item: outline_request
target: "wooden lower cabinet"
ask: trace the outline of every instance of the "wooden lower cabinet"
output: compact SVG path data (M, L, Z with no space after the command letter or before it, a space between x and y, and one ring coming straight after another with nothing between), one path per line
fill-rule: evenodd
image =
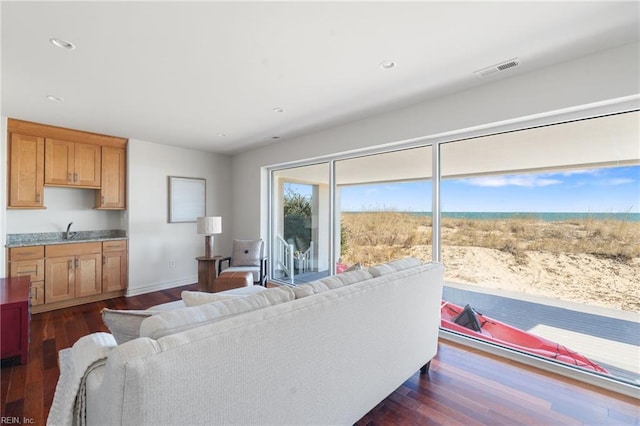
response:
M31 276L31 303L34 313L122 295L127 288L127 240L115 240L117 241L60 244L56 245L9 248L9 277Z
M74 272L75 266L75 256L46 258L46 270L45 303L51 303L73 299L75 296L75 276Z
M102 285L102 291L107 292L125 290L127 286L128 267L127 256L127 246L126 241L103 242L103 246Z
M44 246L29 246L27 247L10 248L9 253L9 277L14 277L29 276L31 281L31 306L43 305L45 301L44 294L45 264L44 255Z
M98 294L102 293L102 264L101 260L102 244L99 242L91 243L65 244L48 246L45 249L46 258L45 263L45 303L51 303Z

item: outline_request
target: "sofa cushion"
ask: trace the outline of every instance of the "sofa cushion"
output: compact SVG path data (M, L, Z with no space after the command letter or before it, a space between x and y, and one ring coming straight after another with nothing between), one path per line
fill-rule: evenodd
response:
M372 266L368 268L368 270L372 275L374 277L378 277L396 272L394 268L389 265L385 263L386 264L381 264Z
M424 262L414 257L407 257L395 260L394 260L387 263L397 271L399 271L407 269L421 265Z
M277 288L272 288L250 296L234 298L160 313L147 318L140 324L140 336L156 339L186 330L208 324L237 315L269 306L290 301L295 298L294 291L284 285Z
M411 257L407 257L400 259L394 260L386 263L373 266L367 270L372 274L373 277L378 277L392 273L398 271L421 265L422 263L419 259Z
M373 275L369 271L362 269L364 270L355 270L336 275L335 277L343 283L343 285L348 285L352 284L369 279L373 278Z
M182 291L181 296L185 306L195 306L203 304L210 303L222 300L226 300L241 297L245 297L247 296L236 294L213 293L194 291Z
M292 288L295 294L295 298L297 299L319 293L325 291L329 290L329 287L321 281L313 281L311 282L293 287Z
M344 285L343 281L339 280L337 275L333 275L319 280L320 282L324 284L330 289L339 288L344 286Z
M147 318L155 314L155 311L143 310L115 310L104 308L101 312L104 323L108 328L118 344L121 344L139 337L140 324Z

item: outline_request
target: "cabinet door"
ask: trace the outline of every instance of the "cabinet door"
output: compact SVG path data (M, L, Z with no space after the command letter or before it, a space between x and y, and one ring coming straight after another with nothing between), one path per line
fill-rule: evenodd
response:
M99 188L101 184L101 147L97 145L75 143L75 158L74 167L73 184L77 186L88 187L94 187Z
M75 149L75 143L47 138L45 146L45 184L56 185L65 185L63 186L73 185L74 175Z
M38 281L34 282L31 282L31 293L30 291L31 305L34 306L41 305L45 303L44 285L44 281Z
M122 290L126 289L127 285L127 256L126 252L109 252L107 253L103 253L103 267L102 286L103 292L108 292Z
M45 184L60 186L67 186L90 187L99 188L101 180L100 172L101 170L101 147L97 145L77 143L47 138L45 142Z
M75 297L75 256L63 256L65 257L47 258L45 261L45 303L50 303L72 299Z
M101 209L125 209L126 189L126 150L122 148L102 147L102 164L101 171L102 175L101 188L97 193L96 208Z
M9 188L8 207L27 208L43 208L44 166L44 138L32 136L22 135L13 133L10 135L9 154Z
M87 254L85 255L76 256L75 281L75 297L81 297L88 296L102 293L102 269L101 254Z

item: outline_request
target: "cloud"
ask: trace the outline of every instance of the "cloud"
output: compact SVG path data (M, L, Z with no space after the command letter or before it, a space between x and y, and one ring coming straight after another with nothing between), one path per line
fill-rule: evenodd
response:
M615 186L627 184L636 182L634 181L636 180L629 178L613 178L603 182L604 187L605 186Z
M504 176L486 177L471 179L466 179L465 182L473 186L488 187L501 187L508 186L531 187L544 187L553 185L562 184L561 180L532 175L514 175L510 176Z
M369 187L371 188L366 188L364 191L364 195L367 196L378 194L380 192L378 188L374 187Z

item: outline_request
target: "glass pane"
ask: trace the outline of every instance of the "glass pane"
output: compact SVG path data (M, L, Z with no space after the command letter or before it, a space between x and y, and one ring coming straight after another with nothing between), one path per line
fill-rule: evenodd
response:
M273 195L272 233L271 250L274 254L271 264L272 269L271 278L292 283L298 283L312 281L330 274L329 261L329 196L329 163L320 164L274 171L272 175Z
M443 308L443 327L463 333L636 384L640 383L640 329L639 325L640 299L639 283L640 269L640 164L638 113L634 112L450 143L441 146L442 258L446 268L444 299L451 304ZM481 315L461 309L468 304Z
M336 185L336 210L335 217L336 229L335 246L338 273L355 264L368 266L406 256L414 256L426 261L431 260L431 180L432 172L431 147L427 146L337 161L335 165Z

